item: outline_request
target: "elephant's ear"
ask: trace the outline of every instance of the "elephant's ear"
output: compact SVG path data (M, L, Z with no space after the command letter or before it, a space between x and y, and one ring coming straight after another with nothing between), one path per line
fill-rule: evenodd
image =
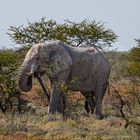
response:
M50 62L51 67L52 65L52 70L54 74L57 74L66 71L64 70L69 70L71 68L72 64L72 59L69 53L64 47L65 46L59 45L57 46L56 47L52 52L51 52L49 60Z

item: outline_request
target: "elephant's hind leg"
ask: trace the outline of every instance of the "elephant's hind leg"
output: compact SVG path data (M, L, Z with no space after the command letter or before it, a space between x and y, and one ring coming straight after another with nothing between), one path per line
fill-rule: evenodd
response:
M90 110L89 105L87 100L85 100L85 104L84 107L88 115L90 112Z
M104 117L104 115L102 113L102 101L105 94L107 88L108 82L106 82L102 84L97 84L95 95L96 105L96 119L103 119Z
M94 99L93 94L91 91L90 93L88 92L84 93L86 92L82 93L85 97L85 106L84 104L85 109L88 114L90 113L93 114L94 113L95 103Z
M93 114L94 112L95 106L95 102L93 94L92 96L88 97L87 96L88 104L90 109L90 113Z

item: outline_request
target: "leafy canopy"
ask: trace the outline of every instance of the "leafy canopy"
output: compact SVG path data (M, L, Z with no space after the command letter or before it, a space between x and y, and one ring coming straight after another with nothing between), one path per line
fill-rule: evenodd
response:
M17 44L25 45L26 44L31 44L48 41L51 40L60 40L72 46L77 46L89 44L93 44L94 45L102 48L105 47L111 47L112 43L113 43L116 41L117 37L115 33L110 29L106 29L104 26L104 24L102 24L99 22L84 20L83 21L78 23L72 22L68 20L64 21L64 23L62 24L58 24L56 21L52 20L46 20L46 18L41 18L41 20L33 23L30 23L28 20L28 24L25 28L23 25L18 27L12 26L10 28L8 33L12 40Z

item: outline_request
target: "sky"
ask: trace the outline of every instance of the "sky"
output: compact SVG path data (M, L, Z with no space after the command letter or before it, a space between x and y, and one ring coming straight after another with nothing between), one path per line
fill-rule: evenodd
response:
M9 36L7 34L8 30L10 26L14 26L27 25L27 20L31 21L29 22L39 21L42 17L46 17L46 19L51 19L55 20L59 23L63 23L65 19L69 19L70 21L79 22L85 19L92 20L96 20L94 21L104 23L104 26L113 30L118 36L118 40L117 42L113 44L113 47L120 51L128 51L133 47L137 44L136 43L134 39L136 39L140 38L140 0L0 0L0 46L8 48L12 47L16 44L15 43L11 41Z

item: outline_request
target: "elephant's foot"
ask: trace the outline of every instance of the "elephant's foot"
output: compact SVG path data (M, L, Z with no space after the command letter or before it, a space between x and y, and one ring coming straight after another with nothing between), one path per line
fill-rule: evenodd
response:
M96 113L96 119L98 120L102 120L104 117L105 116L101 113Z

